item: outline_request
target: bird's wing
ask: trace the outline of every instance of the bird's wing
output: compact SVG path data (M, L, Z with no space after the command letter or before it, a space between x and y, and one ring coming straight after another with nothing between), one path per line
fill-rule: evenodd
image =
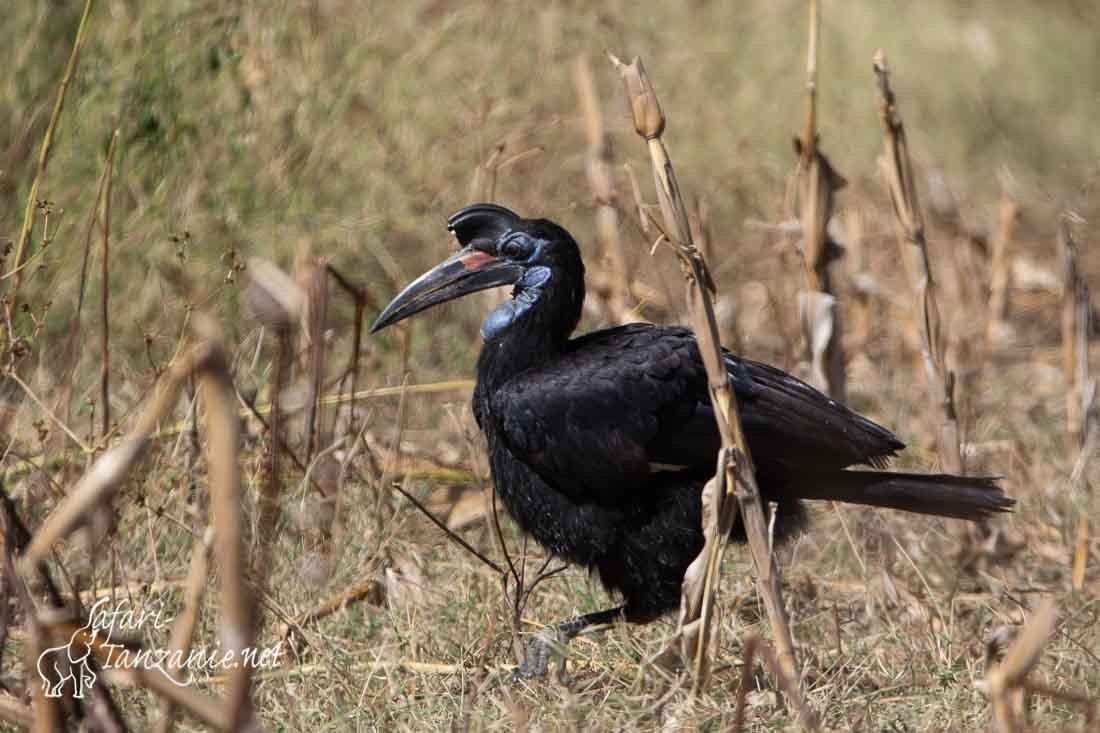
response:
M646 484L654 471L682 471L701 476L713 474L719 440L707 389L706 374L692 333L684 328L634 324L592 333L572 341L567 354L518 375L496 389L492 396L492 417L509 450L555 488L577 500L615 502ZM775 472L792 462L800 469L819 471L859 463L877 464L902 445L886 430L858 416L778 369L727 355L727 367L740 404L743 423L759 472Z
M666 425L683 425L690 421L698 404L698 384L707 384L695 344L676 330L665 330L644 323L595 332L573 340L567 353L516 376L494 390L491 396L491 417L511 454L534 469L545 481L575 500L613 502L648 480L651 471L650 446Z
M884 468L894 454L905 446L892 432L829 398L811 386L775 367L726 354L726 362L738 401L743 428L756 461L765 470L800 473L811 471L835 470L858 464Z

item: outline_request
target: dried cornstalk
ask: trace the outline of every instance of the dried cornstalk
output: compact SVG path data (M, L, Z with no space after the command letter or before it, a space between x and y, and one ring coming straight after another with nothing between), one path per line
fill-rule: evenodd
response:
M302 313L307 301L305 291L291 278L270 261L260 258L251 258L248 263L249 285L246 294L253 311L260 321L275 333L276 347L269 397L268 441L266 475L262 485L259 506L258 534L261 545L253 557L252 570L259 575L265 575L280 513L281 474L280 461L284 448L284 432L281 398L290 366L293 335L302 319ZM315 395L310 404L316 405L318 401Z
M721 560L739 506L757 573L758 587L771 623L781 665L791 679L799 679L793 644L780 590L779 575L771 549L752 461L742 430L720 342L713 304L714 285L706 265L693 242L689 221L668 152L662 140L666 120L655 92L639 58L626 65L610 53L609 58L621 75L632 112L635 130L648 144L663 224L650 220L677 253L687 286L688 310L709 381L710 396L722 442L715 476L705 485L702 496L704 548L685 573L680 620L677 637L683 656L693 663L692 696L699 695L709 680L713 645L711 624Z
M902 245L917 297L917 312L921 314L923 329L921 335L922 354L932 401L941 405L942 419L938 445L942 469L950 473L962 473L957 416L955 406L955 374L945 364L945 334L937 302L937 293L929 262L923 218L917 194L905 131L897 107L883 50L877 50L873 61L881 99L880 118L884 133L884 155L879 161L885 178L895 214L899 241Z
M348 394L353 395L357 391L362 343L361 343L366 307L374 304L367 288L358 286L338 271L332 264L328 263L327 268L329 273L340 287L353 298L355 305L355 315L353 323L353 343L348 365L345 369L340 381L341 386L346 378L349 382ZM356 433L356 413L354 405L349 403L347 410L347 417L348 433Z
M596 208L596 230L603 257L609 269L608 307L613 321L620 324L630 321L630 279L625 252L620 235L618 213L613 203L616 197L612 169L613 161L611 139L605 128L593 74L587 57L579 56L574 65L574 78L584 118L588 149L586 172Z
M1003 343L1008 336L1010 330L1006 320L1009 309L1009 291L1011 283L1011 260L1008 255L1008 248L1012 240L1019 213L1019 203L1012 197L1006 193L1001 196L997 234L992 239L990 292L986 333L986 341L988 345L993 346Z
M1042 651L1054 630L1057 619L1057 608L1053 599L1048 598L1022 629L1000 663L988 672L982 686L993 701L995 723L1000 733L1013 733L1024 730L1025 721L1020 720L1017 710L1022 712L1026 678L1039 661Z
M190 567L186 583L183 609L173 625L169 643L169 655L178 652L181 659L187 659L192 647L193 634L198 622L208 570L210 553L213 540L213 531L208 528L201 538L196 539L193 545ZM167 698L161 700L161 716L155 727L156 733L168 733L174 726L176 709L172 701ZM169 668L164 671L179 679L178 674L172 672Z
M803 238L802 244L806 291L799 294L799 308L805 346L812 366L812 380L817 387L841 402L846 401L845 368L840 315L828 268L840 248L828 236L827 227L833 213L834 193L847 183L834 169L819 148L816 127L816 92L819 21L817 0L809 0L809 35L804 127L801 138L795 138L795 150L799 157L798 170L798 190Z
M221 609L220 634L222 647L233 654L235 663L230 672L225 703L229 718L227 727L233 731L256 726L250 696L252 666L244 663L243 650L253 646L255 606L245 574L246 563L244 535L243 498L238 461L240 434L240 421L236 407L236 392L230 375L229 364L219 324L206 314L198 313L193 318L193 327L197 340L196 372L207 415L207 431L206 454L211 498L210 507L215 535L213 549L219 565Z

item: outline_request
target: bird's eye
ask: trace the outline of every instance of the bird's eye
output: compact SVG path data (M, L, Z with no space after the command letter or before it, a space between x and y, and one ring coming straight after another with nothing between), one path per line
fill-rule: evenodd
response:
M512 259L517 259L525 257L529 249L528 244L523 238L517 237L512 237L501 244L500 251L503 256Z

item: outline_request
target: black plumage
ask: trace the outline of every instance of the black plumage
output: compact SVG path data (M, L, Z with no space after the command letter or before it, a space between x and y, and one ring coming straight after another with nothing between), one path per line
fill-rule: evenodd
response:
M700 491L714 471L719 440L707 388L707 378L693 334L681 327L633 324L570 338L580 318L584 294L584 269L578 247L568 232L547 219L526 220L501 207L480 203L457 212L448 223L464 249L407 287L378 318L374 331L440 302L495 285L514 283L513 296L486 317L473 401L474 414L487 439L493 480L503 504L522 529L555 555L594 570L605 585L622 596L624 606L555 627L566 638L589 623L607 621L620 612L629 621L645 622L677 607L683 572L702 547ZM763 496L775 505L775 530L780 539L803 525L802 499L834 500L974 520L1011 508L1012 503L990 478L882 472L890 458L905 446L888 430L866 419L777 368L727 354L726 362ZM741 527L734 527L734 539L744 539ZM847 470L861 464L876 470Z

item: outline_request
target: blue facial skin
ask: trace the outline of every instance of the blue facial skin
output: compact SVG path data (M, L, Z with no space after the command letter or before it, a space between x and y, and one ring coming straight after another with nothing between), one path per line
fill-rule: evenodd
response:
M528 267L523 276L516 283L512 298L500 304L486 317L481 326L481 335L485 341L490 341L501 335L508 327L532 308L542 293L542 288L551 280L551 269L544 266ZM540 251L537 246L530 259L534 259Z

